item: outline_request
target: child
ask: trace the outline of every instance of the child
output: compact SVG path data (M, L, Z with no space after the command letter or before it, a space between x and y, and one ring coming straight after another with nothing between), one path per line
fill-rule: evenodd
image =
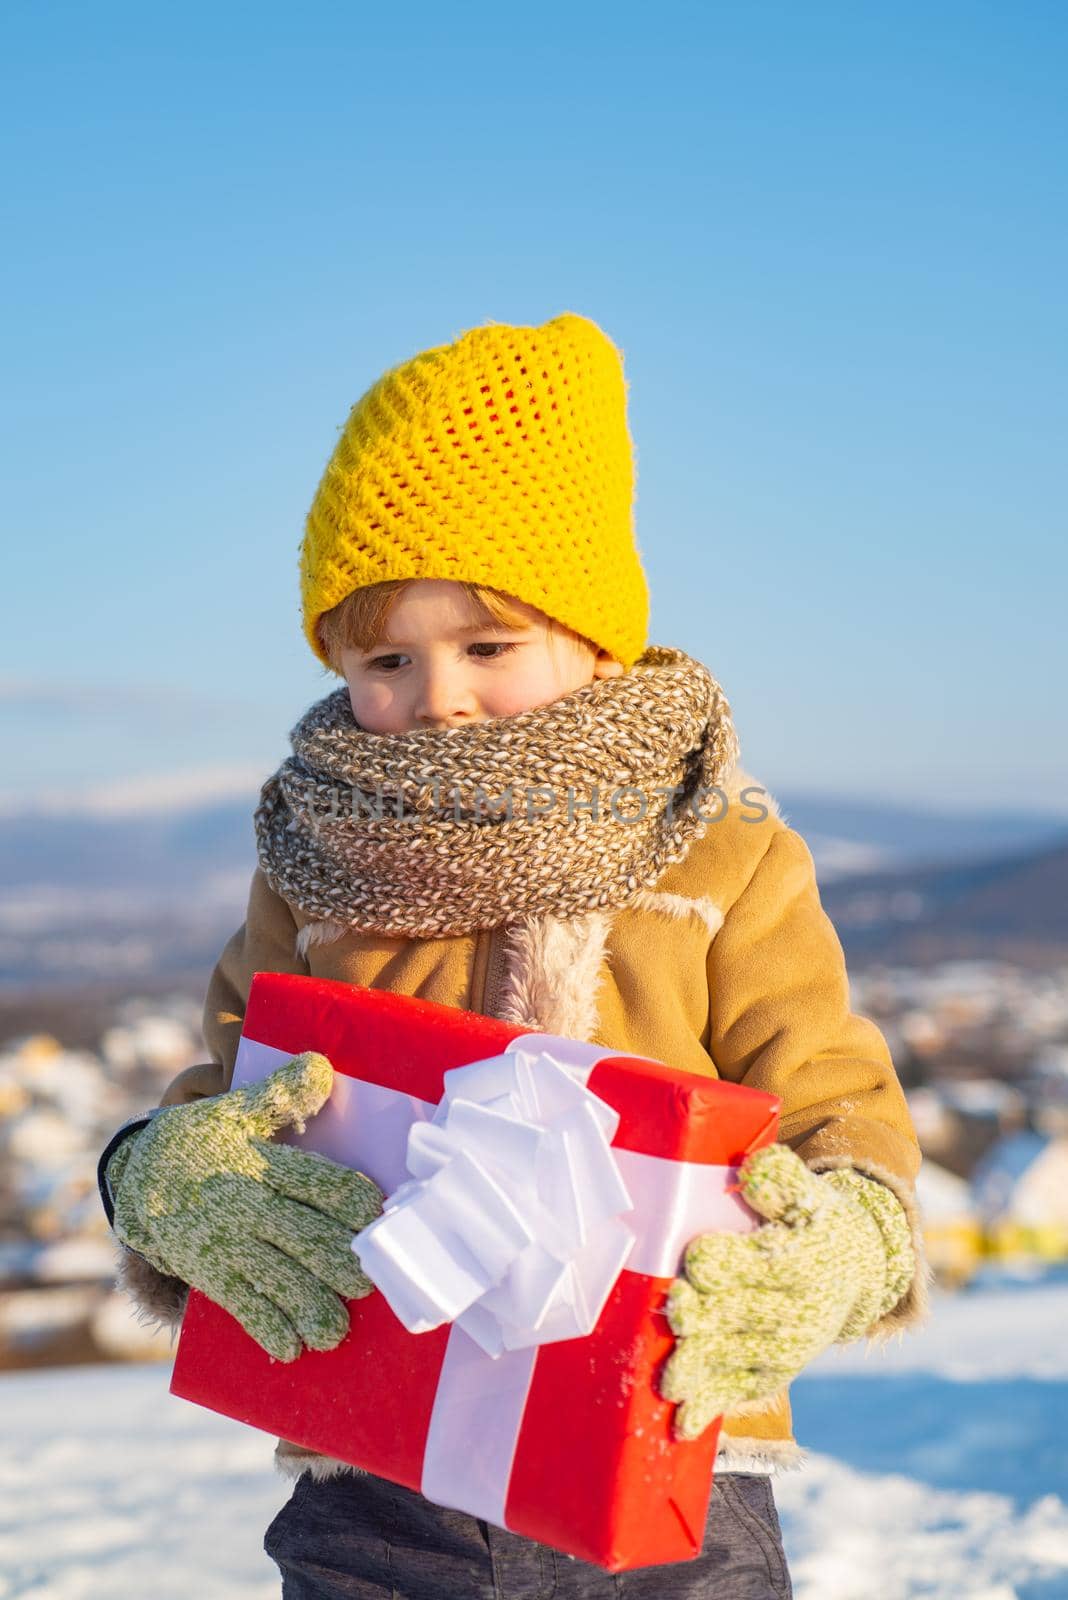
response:
M725 1414L705 1546L696 1561L614 1577L282 1439L275 1459L299 1483L265 1537L289 1600L350 1596L688 1596L735 1600L791 1594L769 1475L802 1459L791 1433L788 1382L833 1341L882 1336L923 1316L926 1281L913 1189L920 1153L886 1044L874 1024L851 1013L842 947L820 904L810 850L739 764L728 702L705 667L679 650L646 645L648 595L632 528L633 468L620 354L592 321L566 314L538 328L488 324L387 372L354 407L309 512L302 554L303 625L312 650L345 683L311 708L292 732L293 755L264 786L256 818L258 857L245 923L220 956L204 1009L211 1063L180 1073L154 1112L120 1130L100 1160L126 1287L146 1314L178 1326L189 1282L218 1299L279 1360L337 1345L349 1326L344 1300L371 1291L348 1244L381 1203L370 1181L265 1136L319 1108L331 1088L323 1058L298 1057L255 1088L228 1095L251 975L263 969L392 989L770 1091L782 1099L780 1142L746 1160L744 1196L767 1221L750 1235L705 1235L692 1242L667 1307L677 1345L658 1382L686 1438Z

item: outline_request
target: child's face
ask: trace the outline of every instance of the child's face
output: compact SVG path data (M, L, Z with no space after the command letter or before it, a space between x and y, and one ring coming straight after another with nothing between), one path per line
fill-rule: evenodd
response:
M544 614L525 603L519 607L529 619L519 628L474 622L477 612L459 584L446 580L416 580L403 590L390 611L386 633L370 651L343 648L339 665L348 686L353 714L359 726L369 732L394 733L459 726L511 715L549 703L597 679L621 675L623 665L603 651L597 652L573 635L551 635Z

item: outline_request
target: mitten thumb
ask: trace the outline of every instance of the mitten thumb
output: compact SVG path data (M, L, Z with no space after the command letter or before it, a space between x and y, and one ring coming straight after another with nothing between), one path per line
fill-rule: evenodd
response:
M333 1086L333 1069L327 1057L315 1052L305 1052L277 1068L261 1081L232 1092L226 1097L235 1113L241 1120L250 1136L268 1137L280 1127L293 1124L300 1133L305 1132L305 1119L317 1113L330 1097Z
M787 1144L773 1143L747 1157L740 1169L740 1188L745 1202L766 1219L792 1225L807 1223L828 1204L827 1187L821 1180Z

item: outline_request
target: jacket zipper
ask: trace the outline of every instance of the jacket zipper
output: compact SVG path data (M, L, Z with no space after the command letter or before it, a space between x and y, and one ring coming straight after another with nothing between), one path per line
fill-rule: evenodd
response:
M490 1017L496 1017L505 967L505 954L506 930L503 926L490 928L487 933L489 944L482 993L478 1008L481 1014Z

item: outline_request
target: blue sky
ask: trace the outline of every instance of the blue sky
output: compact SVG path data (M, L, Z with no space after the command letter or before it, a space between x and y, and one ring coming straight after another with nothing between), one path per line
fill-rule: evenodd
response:
M0 796L179 773L208 779L272 769L301 710L330 686L299 634L296 562L304 514L349 406L384 367L488 319L535 323L568 308L596 318L624 350L638 463L637 531L653 594L652 640L689 649L717 675L733 706L746 764L771 787L969 807L1068 810L1064 698L1065 523L1068 13L1057 3L582 5L235 6L16 3L4 19L3 429L6 572L0 696L9 751Z

